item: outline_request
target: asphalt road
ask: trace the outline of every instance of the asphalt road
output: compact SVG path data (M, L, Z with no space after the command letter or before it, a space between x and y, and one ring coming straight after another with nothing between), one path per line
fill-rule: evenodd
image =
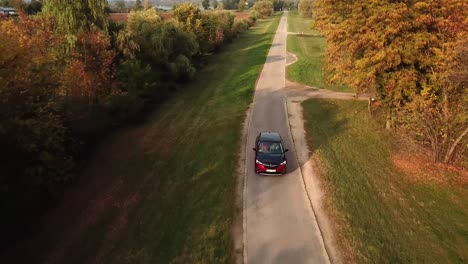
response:
M286 49L287 31L287 12L282 17L262 72L256 87L251 119L249 123L246 153L246 177L244 195L244 262L253 264L262 263L329 263L329 258L327 254L319 227L306 192L301 172L299 168L290 134L285 103L285 70L287 53ZM262 131L277 131L282 135L286 148L291 149L287 154L289 166L288 174L281 176L264 176L254 173L254 153L253 148L256 136Z

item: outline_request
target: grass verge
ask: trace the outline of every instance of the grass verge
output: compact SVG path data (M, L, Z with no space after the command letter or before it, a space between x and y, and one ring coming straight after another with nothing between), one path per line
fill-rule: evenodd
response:
M196 80L165 103L148 119L143 127L132 130L106 148L101 151L102 161L94 161L94 168L85 171L101 182L94 197L83 198L78 203L86 208L65 226L57 226L44 249L43 260L49 263L225 263L231 261L233 242L231 228L234 215L234 204L236 184L235 170L237 165L241 139L241 127L248 107L252 100L256 80L263 66L281 15L277 14L269 19L257 21L257 25L241 35L219 53L208 58L207 66L197 74ZM70 208L71 214L80 209Z
M326 51L326 38L321 36L301 35L289 35L287 43L288 52L294 53L298 58L297 62L287 67L287 76L289 80L306 85L334 91L345 92L351 92L351 90L345 86L335 85L331 85L327 83L324 68L324 58ZM319 34L319 32L310 28L312 22L312 18L303 18L296 12L289 12L288 20L289 30L291 32L301 32L311 34Z
M392 158L402 147L394 143L399 139L383 130L381 124L367 115L366 102L310 99L303 103L306 125L307 139L317 168L326 186L328 197L327 205L334 216L339 227L341 242L351 246L352 254L348 255L348 261L354 260L358 263L466 263L468 259L468 190L466 185L461 185L450 181L446 184L439 184L426 181L410 181L412 175L395 167ZM443 177L452 177L442 170L433 173L444 173Z

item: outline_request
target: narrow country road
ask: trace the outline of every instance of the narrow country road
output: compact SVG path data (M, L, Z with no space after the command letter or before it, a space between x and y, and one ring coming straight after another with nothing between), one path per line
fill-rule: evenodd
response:
M251 120L249 121L246 154L246 174L244 190L244 262L253 264L266 263L330 263L329 257L326 251L320 230L305 189L303 178L296 158L294 146L290 134L285 103L285 80L287 25L287 12L282 17L262 72L257 84L252 110ZM277 131L282 135L286 148L291 149L287 154L289 165L289 173L282 176L262 176L254 173L254 153L252 149L257 135L262 131Z

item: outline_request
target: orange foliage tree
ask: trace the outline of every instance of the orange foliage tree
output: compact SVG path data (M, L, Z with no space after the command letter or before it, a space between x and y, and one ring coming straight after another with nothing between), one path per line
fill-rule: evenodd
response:
M347 84L357 92L374 92L383 100L387 117L386 127L390 128L400 124L415 132L432 146L434 159L449 162L453 158L455 147L465 145L466 137L466 108L463 99L464 85L448 78L454 69L462 66L453 59L458 56L453 47L457 43L466 39L468 10L466 1L461 0L397 1L370 0L356 1L317 0L315 7L316 26L327 36L327 67L331 77L330 81ZM437 122L419 122L423 119ZM429 115L423 118L424 113Z

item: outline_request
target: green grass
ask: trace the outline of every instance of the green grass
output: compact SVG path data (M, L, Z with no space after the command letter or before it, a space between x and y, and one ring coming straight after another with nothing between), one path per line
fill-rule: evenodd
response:
M318 36L296 35L289 35L287 45L288 51L295 54L298 58L297 62L287 67L287 75L289 80L306 85L334 91L347 92L352 91L348 88L341 85L331 85L327 83L324 68L324 57L326 53L326 41L325 37ZM318 31L309 29L313 19L307 18L303 18L296 12L289 12L288 21L289 31L294 32L301 32L315 34L319 34Z
M208 58L207 66L197 73L196 80L175 95L148 119L141 133L136 130L128 140L136 141L125 149L109 150L109 155L124 155L131 152L129 159L119 163L103 164L114 169L117 176L112 176L109 182L105 183L101 194L110 193L113 202L103 208L97 219L79 232L72 229L81 230L79 224L58 231L68 233L54 239L54 244L48 248L61 248L56 263L92 263L102 259L105 263L226 263L232 260L233 239L231 229L235 212L234 206L236 182L235 170L237 166L241 140L241 126L245 117L245 112L252 100L256 80L263 66L281 15L277 14L271 18L258 21L256 26L241 35L219 53ZM50 261L50 253L46 253Z
M427 182L416 182L407 180L412 175L406 175L392 164L391 158L398 147L395 143L396 136L388 134L377 121L368 117L366 102L311 99L303 103L308 143L312 151L316 166L327 188L329 198L328 205L331 210L336 212L336 220L342 228L342 234L352 247L357 263L468 263L468 188L453 183L443 185Z

